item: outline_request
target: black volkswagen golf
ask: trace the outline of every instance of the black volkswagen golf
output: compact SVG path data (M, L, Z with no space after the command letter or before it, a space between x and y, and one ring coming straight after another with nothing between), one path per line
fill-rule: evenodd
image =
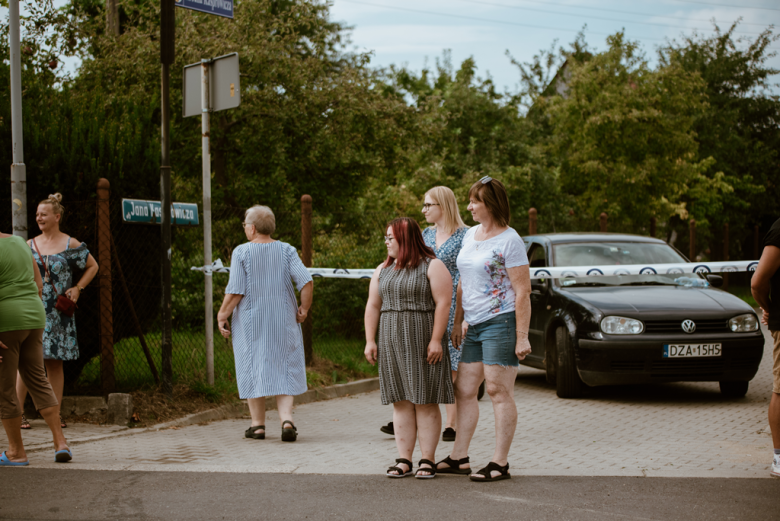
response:
M581 396L586 386L688 381L718 381L723 394L732 398L746 395L750 380L755 376L763 354L764 341L754 309L738 298L717 288L723 283L719 275L648 275L532 280L530 338L532 353L521 364L546 370L547 382L556 385L558 397L573 398ZM549 266L567 266L653 264L689 262L677 250L659 239L625 234L570 233L526 236L531 269Z

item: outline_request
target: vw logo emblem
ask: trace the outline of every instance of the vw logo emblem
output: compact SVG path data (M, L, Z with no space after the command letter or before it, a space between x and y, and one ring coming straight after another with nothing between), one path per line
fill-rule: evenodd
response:
M695 323L691 320L687 319L682 322L681 326L684 332L690 334L695 332L696 327Z

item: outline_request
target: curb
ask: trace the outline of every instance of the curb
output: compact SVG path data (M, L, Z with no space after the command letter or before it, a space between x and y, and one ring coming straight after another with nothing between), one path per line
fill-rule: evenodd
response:
M379 389L379 379L378 377L320 388L311 389L300 395L295 396L294 405L299 405L349 396L374 391ZM249 415L249 410L245 400L240 403L228 404L212 409L189 415L182 418L150 427L144 430L160 430L173 427L182 427L206 422L243 417ZM266 402L266 410L276 410L276 397L267 397Z
M128 427L111 433L81 440L69 440L69 446L98 441L106 439L127 436L177 427L182 427L214 421L237 418L249 415L249 410L246 401L237 403L227 404L208 410L196 413L174 420L145 428L132 428ZM379 378L377 377L322 388L312 389L300 395L295 396L294 405L299 405L338 398L379 390ZM43 444L34 444L26 447L27 452L36 452L51 450L51 441ZM276 410L276 397L269 397L266 401L266 410Z

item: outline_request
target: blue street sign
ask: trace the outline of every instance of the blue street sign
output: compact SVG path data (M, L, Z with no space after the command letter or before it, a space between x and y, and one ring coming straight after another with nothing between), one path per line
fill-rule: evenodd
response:
M230 18L233 19L234 0L175 0L175 6Z
M123 221L128 223L151 224L161 224L161 203L158 201L126 199L122 199L122 213ZM197 205L193 203L179 203L173 202L171 210L171 225L195 226L199 226L199 218Z

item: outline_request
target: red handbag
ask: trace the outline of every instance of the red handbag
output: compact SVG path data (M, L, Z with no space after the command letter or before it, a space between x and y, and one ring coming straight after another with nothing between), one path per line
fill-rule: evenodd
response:
M77 304L65 295L60 295L52 281L51 285L57 295L57 299L54 307L61 313L69 317L73 316L77 307ZM32 241L35 249L42 261L45 271L47 279L52 280L47 265L48 263L43 261L43 258L38 249L34 239Z

